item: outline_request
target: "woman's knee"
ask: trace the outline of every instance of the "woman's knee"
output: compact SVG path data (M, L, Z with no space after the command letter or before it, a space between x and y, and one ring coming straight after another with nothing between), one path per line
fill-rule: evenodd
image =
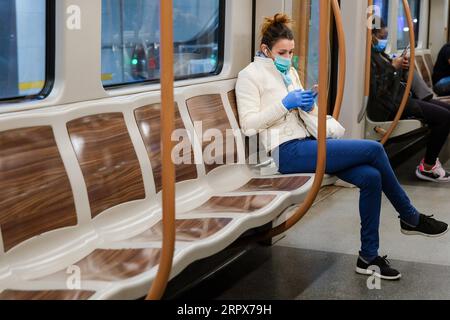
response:
M376 190L381 190L382 188L382 178L381 174L376 168L370 167L365 167L363 173L363 180L362 187L368 188Z
M379 142L375 141L371 141L369 139L366 143L368 149L370 154L376 156L381 155L379 154L384 154L385 152L384 146Z
M450 110L439 105L435 104L430 108L423 109L425 118L425 122L428 124L431 129L436 128L445 128L449 126L450 124Z
M436 130L439 130L444 133L445 132L447 132L447 134L450 127L450 111L449 111L445 113L447 114L442 114L441 117L437 118L434 127L436 127ZM430 127L433 131L433 125L432 125Z
M356 186L362 190L372 190L381 192L382 188L382 177L380 172L375 168L371 166L366 165L366 166L357 167L349 171L349 176L346 176L344 180L348 181Z

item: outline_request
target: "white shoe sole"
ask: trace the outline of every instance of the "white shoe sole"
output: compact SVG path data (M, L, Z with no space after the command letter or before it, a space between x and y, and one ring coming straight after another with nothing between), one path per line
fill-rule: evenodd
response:
M363 275L369 276L374 275L374 276L384 280L397 280L401 278L401 274L400 274L397 276L392 277L380 275L380 274L372 270L367 269L363 269L358 267L356 269L356 273Z
M422 175L419 170L416 170L416 177L422 180L438 183L450 183L450 179L442 180L437 179L433 179L429 177Z
M430 238L435 238L440 237L448 233L449 229L447 227L447 230L439 234L433 235L431 235L416 231L410 231L401 229L401 233L405 235L417 235L424 236Z

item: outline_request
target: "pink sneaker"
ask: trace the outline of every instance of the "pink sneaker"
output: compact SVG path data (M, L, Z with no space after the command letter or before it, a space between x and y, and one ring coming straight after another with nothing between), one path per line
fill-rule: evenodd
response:
M440 162L438 158L436 164L430 171L425 170L424 164L424 160L422 160L416 171L416 176L420 179L433 182L444 183L450 182L450 173L449 173L443 168L441 163Z

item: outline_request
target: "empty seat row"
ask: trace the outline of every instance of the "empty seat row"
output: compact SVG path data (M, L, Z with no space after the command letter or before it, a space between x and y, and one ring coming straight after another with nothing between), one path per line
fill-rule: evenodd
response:
M161 251L162 238L160 112L159 93L155 92L5 115L0 118L0 257L0 299L135 299L145 295L156 273ZM301 202L312 185L313 174L261 176L259 171L247 162L249 154L244 137L240 134L234 92L235 79L219 82L176 89L176 128L187 133L187 147L177 150L179 156L187 161L176 165L176 246L171 277L175 276L191 263L223 250L247 230L270 223L291 206ZM210 135L220 133L225 137L234 131L233 136L218 143L212 153ZM229 147L230 140L234 148Z

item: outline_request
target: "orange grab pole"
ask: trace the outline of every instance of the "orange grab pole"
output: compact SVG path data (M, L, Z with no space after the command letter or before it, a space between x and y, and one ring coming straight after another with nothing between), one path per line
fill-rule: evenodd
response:
M372 30L369 28L367 28L366 41L366 55L365 76L365 83L364 94L368 99L370 92L370 83L371 65L371 61L372 39ZM368 0L369 11L368 14L368 19L370 19L373 13L373 0Z
M175 167L171 157L173 146L171 139L172 132L174 131L174 116L175 112L174 95L174 72L173 68L174 64L173 27L173 1L166 1L160 1L161 35L161 102L162 100L161 117L162 168L163 226L163 236L161 257L157 274L154 280L146 298L148 300L157 300L161 299L167 286L171 271L174 252L175 240Z
M336 120L339 120L343 99L345 86L346 74L346 43L341 11L339 5L338 0L332 0L331 2L336 24L338 38L339 48L339 73L337 93L333 115Z
M371 59L372 37L372 29L367 26L366 37L366 52L365 71L364 94L364 98L361 110L358 116L358 124L363 120L365 116L369 98L370 92L371 68ZM370 23L373 13L373 0L368 0L368 4L367 19L366 23Z

